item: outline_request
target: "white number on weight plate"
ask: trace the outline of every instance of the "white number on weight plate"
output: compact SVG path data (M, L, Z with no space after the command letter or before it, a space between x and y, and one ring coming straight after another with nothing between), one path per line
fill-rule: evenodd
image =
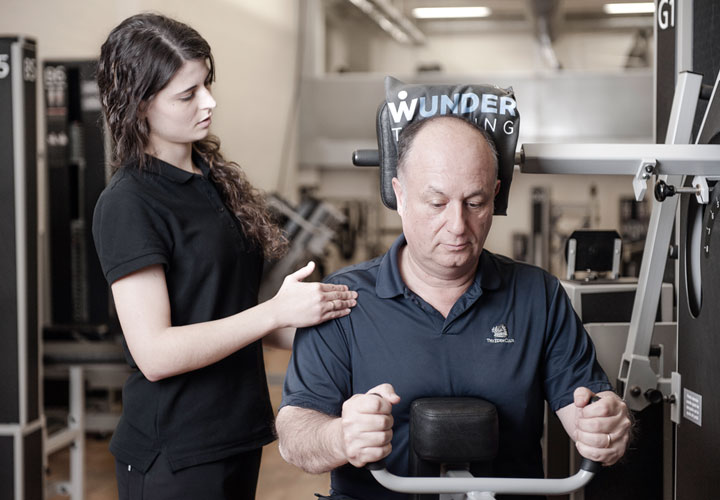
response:
M0 54L0 79L4 79L5 78L9 75L10 71L10 66L8 62L9 56L8 54Z

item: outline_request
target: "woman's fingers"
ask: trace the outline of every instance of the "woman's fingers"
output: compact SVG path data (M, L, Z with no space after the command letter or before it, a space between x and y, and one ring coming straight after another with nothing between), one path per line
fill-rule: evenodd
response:
M296 281L301 281L311 275L315 268L315 263L311 260L308 264L287 276L286 279L290 278Z

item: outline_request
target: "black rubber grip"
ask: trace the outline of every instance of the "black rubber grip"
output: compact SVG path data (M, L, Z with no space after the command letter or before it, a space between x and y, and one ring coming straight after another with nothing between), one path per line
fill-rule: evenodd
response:
M355 166L379 166L380 162L379 151L375 150L361 149L353 152L352 161Z
M589 472L593 473L597 473L600 469L602 465L598 462L593 461L587 458L583 458L579 469Z
M595 473L599 471L602 466L601 462L596 462L590 459L583 457L580 467L580 469L590 472ZM590 404L597 402L601 399L599 396L595 395L591 397Z
M367 463L365 467L369 470L379 470L384 469L386 468L386 464L384 459L382 459L376 462L370 463Z

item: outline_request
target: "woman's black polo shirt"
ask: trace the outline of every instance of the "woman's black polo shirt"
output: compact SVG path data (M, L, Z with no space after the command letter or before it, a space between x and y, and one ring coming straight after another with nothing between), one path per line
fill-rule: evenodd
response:
M170 302L172 326L180 326L223 318L256 305L263 264L262 255L245 236L237 219L224 204L215 185L208 177L209 167L196 156L194 162L202 169L202 175L195 175L154 158L144 172L133 163L118 170L98 200L93 218L93 236L103 270L109 283L150 265L162 264L165 270ZM167 457L173 470L217 460L263 446L273 440L273 415L266 382L261 343L257 341L213 365L156 382L149 382L138 369L124 342L126 359L134 371L126 382L123 392L123 414L109 446L115 457L145 472L161 450Z

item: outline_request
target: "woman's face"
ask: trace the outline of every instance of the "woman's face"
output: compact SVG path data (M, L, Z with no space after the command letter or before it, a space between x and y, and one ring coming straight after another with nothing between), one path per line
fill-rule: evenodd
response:
M212 112L216 105L209 88L205 83L209 70L204 60L197 59L185 62L165 87L150 100L143 114L149 125L149 135L148 154L158 154L173 148L177 145L186 145L204 138L208 135Z

